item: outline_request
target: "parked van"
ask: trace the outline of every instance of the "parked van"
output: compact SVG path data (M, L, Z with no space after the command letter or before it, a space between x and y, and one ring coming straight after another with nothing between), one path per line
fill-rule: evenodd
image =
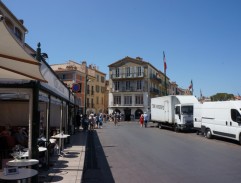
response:
M205 102L202 104L195 104L194 107L194 128L199 132L203 133L207 138L211 138L212 136L213 135L227 138L236 140L240 142L241 145L241 101L220 101L218 102Z

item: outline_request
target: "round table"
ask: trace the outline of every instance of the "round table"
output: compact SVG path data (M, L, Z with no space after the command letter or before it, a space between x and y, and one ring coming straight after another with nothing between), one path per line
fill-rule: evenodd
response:
M0 172L0 179L5 180L20 180L32 177L38 174L38 171L33 169L23 168L18 169L19 173L15 174L8 175L4 175L4 172Z
M39 163L39 160L33 159L21 159L19 160L13 160L9 161L6 163L8 166L12 166L23 167L34 165Z
M71 135L65 134L58 134L50 137L53 138L59 139L59 151L58 155L61 156L62 156L61 153L63 149L63 143L62 139L69 137Z

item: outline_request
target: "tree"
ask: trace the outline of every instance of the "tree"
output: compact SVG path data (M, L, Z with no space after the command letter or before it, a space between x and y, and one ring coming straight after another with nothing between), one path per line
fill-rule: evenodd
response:
M210 97L211 99L211 101L223 101L234 100L234 95L233 94L223 93L218 93Z

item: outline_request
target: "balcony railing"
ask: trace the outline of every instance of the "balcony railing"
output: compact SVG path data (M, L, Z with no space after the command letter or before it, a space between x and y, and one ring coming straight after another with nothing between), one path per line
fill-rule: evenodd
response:
M117 89L112 88L112 90L110 91L115 92L146 92L148 91L144 88L138 89L135 87L125 88L127 87L122 87L122 88L115 90Z
M161 94L161 90L159 90L155 88L150 88L150 92L157 94Z
M111 102L110 106L116 106L114 107L123 106L121 107L126 106L136 106L141 107L145 105L143 104L134 104L136 103L128 104L116 104L113 102Z
M154 79L161 83L162 83L162 79L158 77L154 74L150 74L150 79Z
M111 79L115 79L130 78L141 78L145 77L145 73L143 72L135 72L133 73L125 73L115 74L111 74Z

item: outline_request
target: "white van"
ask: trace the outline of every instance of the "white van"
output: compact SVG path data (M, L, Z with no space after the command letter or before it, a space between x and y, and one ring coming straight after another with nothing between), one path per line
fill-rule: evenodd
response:
M241 145L241 101L221 101L219 102L205 102L202 104L195 104L194 107L194 128L198 131L204 133L207 138L211 138L213 136L211 135L219 136L239 141Z

